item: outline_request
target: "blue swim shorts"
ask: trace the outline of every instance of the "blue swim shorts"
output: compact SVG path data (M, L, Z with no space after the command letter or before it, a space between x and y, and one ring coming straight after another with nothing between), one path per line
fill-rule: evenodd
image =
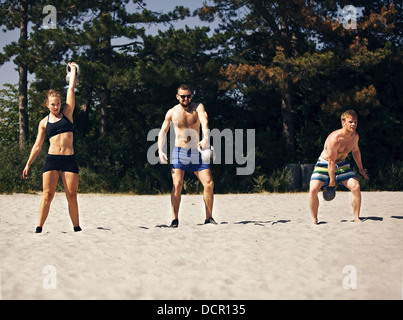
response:
M319 180L323 182L325 187L330 181L328 173L328 161L327 161L320 157L317 162L312 173L311 180ZM351 169L349 161L345 160L341 162L336 164L335 174L336 180L340 185L342 181L347 180L351 178L356 178L355 172Z
M191 172L205 170L210 168L208 164L202 161L200 152L195 148L191 149L187 148L183 148L175 146L172 152L171 165L172 168L184 170L186 172L190 170Z

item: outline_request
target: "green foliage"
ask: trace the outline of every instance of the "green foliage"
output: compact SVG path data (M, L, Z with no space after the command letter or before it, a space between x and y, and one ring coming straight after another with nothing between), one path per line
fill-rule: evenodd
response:
M145 26L152 23L166 24L189 15L188 9L179 7L168 13L150 12L143 1L132 1L131 12L125 1L71 1L68 7L65 1L57 1L59 28L47 31L34 24L29 38L28 69L36 75L28 94L29 142L25 149L19 149L18 86L7 85L0 92L0 193L40 191L42 187L41 171L48 147L47 139L37 159L31 167L29 179L24 181L21 176L36 136L39 121L49 113L42 103L49 88L61 91L65 103L65 61L73 60L79 63L82 71L76 93L76 108L74 114L74 146L80 169L79 192L124 192L140 194L170 193L172 186L169 165L151 165L147 160L147 149L156 141L147 141L148 131L160 127L168 109L177 103L175 96L177 85L188 82L194 92L194 100L205 105L211 129L255 129L256 136L255 157L256 169L252 176L236 176L236 164L211 165L216 193L241 192L283 192L289 190L290 176L283 164L293 162L314 163L321 151L327 135L340 127L340 114L347 109L355 109L359 115L358 130L363 163L370 176L370 181L359 180L363 190L402 190L403 110L402 80L403 62L401 50L401 4L382 9L383 1L374 1L369 4L357 0L354 5L365 5L364 16L359 19L357 30L344 30L336 19L323 18L328 15L336 18L338 10L334 2L317 3L299 10L289 10L288 3L299 5L303 2L214 0L215 6L205 7L197 12L207 20L222 19L219 33L204 27L177 29L172 28L147 36ZM193 175L186 175L183 193L202 193L202 186ZM0 64L19 54L25 57L16 42L5 47L0 57ZM292 117L294 150L290 152L284 113L288 107ZM285 21L284 28L273 29L269 19L254 5L265 5L276 18L274 22ZM0 11L7 28L17 27L5 18L6 11ZM58 190L64 189L59 181Z
M283 169L278 169L273 171L268 177L263 174L256 177L252 178L252 191L257 193L264 192L286 192L290 190L291 181L292 177L290 169L285 168L281 168Z
M19 147L18 142L7 142L3 141L0 145L0 151L1 155L0 160L0 193L6 193L21 192L26 193L40 191L42 188L42 166L44 162L46 154L42 152L38 155L36 162L31 167L29 173L29 179L25 180L22 179L22 173L29 155L30 150L26 148L22 150Z
M268 178L264 175L260 175L251 179L253 179L253 192L259 193L265 191L265 187L264 186L268 180Z
M14 142L18 141L18 132L19 128L18 117L18 92L17 85L5 84L6 89L0 90L0 141L5 141Z
M378 176L375 181L376 181L376 185L379 189L387 191L403 191L403 160L398 162L389 164L379 171Z
M291 184L291 171L286 168L282 168L284 169L278 169L273 172L270 176L267 183L268 185L268 191L273 192L282 192L289 191L289 188Z

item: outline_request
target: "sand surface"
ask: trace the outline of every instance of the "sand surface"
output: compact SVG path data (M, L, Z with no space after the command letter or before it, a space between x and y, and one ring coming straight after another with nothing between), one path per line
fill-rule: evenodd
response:
M364 192L361 216L365 221L361 224L353 222L349 192L338 192L335 201L325 202L320 198L319 225L311 225L306 193L286 194L215 195L214 216L219 225L204 225L204 205L201 195L183 195L181 204L179 229L168 228L171 220L169 195L151 196L80 194L78 198L82 232L74 233L68 214L65 196L60 192L54 198L48 219L41 234L34 233L41 194L33 195L20 194L0 195L0 299L7 299L282 299L403 299L403 192Z

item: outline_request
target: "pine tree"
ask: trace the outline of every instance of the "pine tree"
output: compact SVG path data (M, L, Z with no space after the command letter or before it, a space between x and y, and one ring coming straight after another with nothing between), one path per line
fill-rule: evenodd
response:
M2 31L18 29L20 32L18 42L13 42L7 45L3 48L5 53L0 55L0 65L4 64L12 59L18 69L19 77L19 144L22 149L27 142L29 136L28 117L27 106L28 108L28 72L33 73L41 63L51 63L54 56L59 56L62 52L53 52L50 56L48 48L44 47L43 50L33 50L33 48L38 48L38 33L51 33L54 31L47 28L57 29L61 27L67 22L75 19L77 14L77 8L80 8L79 1L73 1L66 5L65 1L57 0L53 1L53 6L49 6L47 1L42 0L34 1L23 0L19 1L14 0L10 1L2 1L0 4L0 17L1 25L5 27ZM33 34L29 35L29 25L34 29ZM57 19L58 12L63 14Z
M367 38L359 35L373 27L379 31L383 26L383 34L393 26L391 19L397 15L393 4L377 13L373 12L360 20L357 29L345 28L342 22L338 19L339 9L350 3L346 1L308 1L302 0L282 1L260 0L213 0L214 5L209 6L205 3L197 13L205 20L213 20L216 16L222 20L221 29L228 34L227 48L232 50L233 62L223 67L222 74L227 78L223 85L227 89L252 86L254 80L276 88L281 97L281 118L289 159L295 158L296 146L295 142L296 128L295 109L297 97L295 90L298 83L340 72L342 70L364 70L379 63L390 51L387 43L384 47L369 48ZM373 98L374 91L372 86L351 91L349 96L359 95ZM352 1L357 7L367 5L366 1ZM250 43L255 38L260 39L260 43ZM334 106L331 97L329 103L324 106ZM335 92L334 96L340 96L340 92ZM240 17L237 12L244 12ZM334 111L340 111L341 104L338 108Z
M85 21L81 30L76 30L75 43L78 48L83 48L75 51L75 59L81 64L86 76L82 76L82 84L85 88L85 102L81 107L81 119L85 122L88 118L89 106L94 101L93 97L97 95L99 106L99 136L102 140L107 134L107 121L110 111L114 108L112 100L114 88L119 87L124 87L133 82L134 73L130 64L142 46L141 37L144 33L144 24L167 23L173 20L183 19L188 14L188 10L179 6L169 13L156 13L146 9L144 1L140 0L131 1L132 5L131 13L127 8L129 0L105 0L100 3L96 1L90 1L91 18ZM86 125L80 125L82 131L85 131ZM124 43L117 44L117 40Z

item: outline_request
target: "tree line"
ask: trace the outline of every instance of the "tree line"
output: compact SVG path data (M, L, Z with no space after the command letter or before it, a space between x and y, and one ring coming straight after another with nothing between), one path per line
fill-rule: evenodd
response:
M284 166L288 163L315 163L330 132L340 127L340 113L353 108L359 115L358 131L364 167L368 169L370 180L362 183L363 190L402 190L403 173L402 158L402 78L402 4L391 1L329 1L209 0L193 12L179 5L168 12L155 12L147 9L147 1L139 0L69 1L55 0L52 4L56 14L43 11L47 1L7 1L0 4L2 30L19 30L19 38L4 47L0 57L0 65L12 60L19 75L19 84L5 86L0 93L0 137L1 149L0 192L25 192L41 190L41 168L46 151L43 150L31 169L31 179L22 182L21 173L36 136L38 123L48 112L44 106L45 94L51 88L65 93L65 66L67 61L75 61L80 65L81 73L76 92L76 110L74 116L76 156L80 167L80 192L130 192L142 194L166 193L171 190L170 170L164 165L151 165L147 160L147 152L152 142L146 140L151 129L160 127L167 110L177 103L175 96L177 85L187 82L193 90L194 100L205 104L211 129L255 129L255 169L253 175L237 176L235 165L212 165L216 193L239 192L288 191L290 177ZM175 28L175 22L194 15L207 22L218 21L218 26L214 31L207 27ZM184 185L185 192L200 192L201 185L190 174ZM145 31L149 25L162 27L155 35ZM357 10L347 14L342 11L347 5ZM28 87L28 73L36 75ZM55 27L46 24L56 16Z

